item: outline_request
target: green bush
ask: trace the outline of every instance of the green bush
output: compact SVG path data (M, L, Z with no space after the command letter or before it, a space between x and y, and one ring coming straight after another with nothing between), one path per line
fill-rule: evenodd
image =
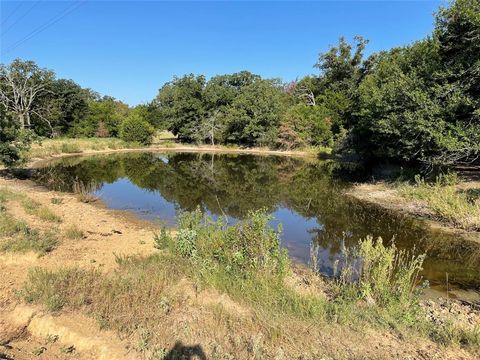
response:
M271 228L268 223L272 219L261 211L250 212L248 218L229 227L221 218L215 221L203 215L198 208L195 212L183 212L178 219L178 229L175 236L170 235L164 230L156 236L156 248L169 248L172 252L203 266L207 265L210 272L213 267L220 269L228 274L233 274L247 277L261 273L265 273L270 276L279 275L281 279L288 269L288 257L286 251L280 248L280 239L281 227L276 230Z
M358 247L348 250L345 255L345 265L342 270L339 280L341 289L340 294L352 300L363 299L373 302L382 307L388 307L399 305L407 307L417 303L420 288L418 286L419 280L425 255L415 255L404 250L397 249L394 244L385 247L381 238L374 240L372 236L367 236L365 240L360 240Z
M124 141L133 142L137 142L143 144L151 144L154 132L154 128L146 121L137 115L132 115L123 121L120 127L120 136Z

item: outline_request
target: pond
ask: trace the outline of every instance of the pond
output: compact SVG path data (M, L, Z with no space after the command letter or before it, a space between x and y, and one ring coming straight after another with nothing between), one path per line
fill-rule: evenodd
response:
M75 182L92 184L92 190L109 208L129 211L144 219L159 219L174 227L177 211L200 209L214 217L224 216L230 224L246 217L251 210L263 209L273 216L272 225L283 223L282 246L287 248L292 259L308 264L315 258L318 270L327 275L332 275L336 260L341 260L343 249L356 245L358 240L370 235L383 238L385 242L394 240L397 247L427 254L423 274L433 289L444 291L447 273L453 296L457 294L477 294L480 281L480 244L463 240L452 234L432 229L424 222L363 203L343 194L350 184L336 176L343 168L336 162L277 156L262 156L246 154L228 154L169 152L160 153L148 152L131 152L83 157L70 157L57 160L35 170L34 177L37 181L55 190L71 191Z

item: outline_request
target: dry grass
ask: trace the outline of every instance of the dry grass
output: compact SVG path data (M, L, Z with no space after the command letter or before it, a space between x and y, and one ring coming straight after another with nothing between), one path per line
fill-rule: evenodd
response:
M53 211L48 208L29 198L25 198L22 202L22 205L25 211L29 214L37 217L42 220L51 222L60 223L62 222L62 218L54 213Z
M84 232L76 226L74 225L66 229L65 234L65 236L69 239L74 240L78 240L84 238L85 236Z
M64 153L81 153L87 151L110 150L139 147L139 145L126 142L120 139L114 138L61 138L59 139L45 139L39 144L34 144L30 150L28 155L32 158L41 158Z
M439 219L447 222L457 227L467 230L480 230L480 196L478 196L478 189L464 189L464 185L455 174L449 174L438 176L434 182L429 182L417 175L414 184L404 182L395 185L399 194L406 198L422 201L434 214Z

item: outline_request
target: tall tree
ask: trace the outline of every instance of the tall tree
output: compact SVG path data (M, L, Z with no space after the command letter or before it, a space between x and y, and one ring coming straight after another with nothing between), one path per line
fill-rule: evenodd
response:
M0 101L7 111L12 112L21 129L32 126L32 117L35 116L49 124L49 120L46 116L46 110L42 101L39 100L50 92L49 85L54 80L54 74L51 70L42 69L36 65L33 61L24 61L17 59L7 66L0 64Z
M159 91L156 101L159 107L161 116L168 125L170 131L180 139L184 141L190 141L194 140L194 129L205 116L205 111L203 93L206 81L203 75L196 76L191 74L180 78L176 77L170 82L166 83Z

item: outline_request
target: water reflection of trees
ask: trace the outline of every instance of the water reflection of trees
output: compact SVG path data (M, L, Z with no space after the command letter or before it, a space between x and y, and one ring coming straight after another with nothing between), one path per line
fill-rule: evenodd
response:
M149 191L157 192L168 201L185 210L192 210L199 206L204 210L216 215L225 215L240 219L246 216L249 210L263 208L272 213L279 207L286 207L306 218L315 218L320 226L309 230L314 245L327 250L332 261L344 245L350 247L368 235L382 236L386 242L394 238L398 247L411 249L415 244L418 251L427 251L432 259L444 261L446 265L453 260L463 259L467 261L473 254L479 254L478 247L466 242L459 245L459 240L444 234L431 232L421 223L408 217L392 213L341 195L346 185L331 175L338 170L338 164L330 162L310 161L295 158L268 156L203 154L193 153L169 153L160 155L153 153L126 153L114 155L64 159L52 166L37 170L35 176L39 181L59 190L71 191L74 179L87 183L94 182L99 184L112 183L121 178L127 178L136 185ZM468 277L478 276L478 262L472 264Z

